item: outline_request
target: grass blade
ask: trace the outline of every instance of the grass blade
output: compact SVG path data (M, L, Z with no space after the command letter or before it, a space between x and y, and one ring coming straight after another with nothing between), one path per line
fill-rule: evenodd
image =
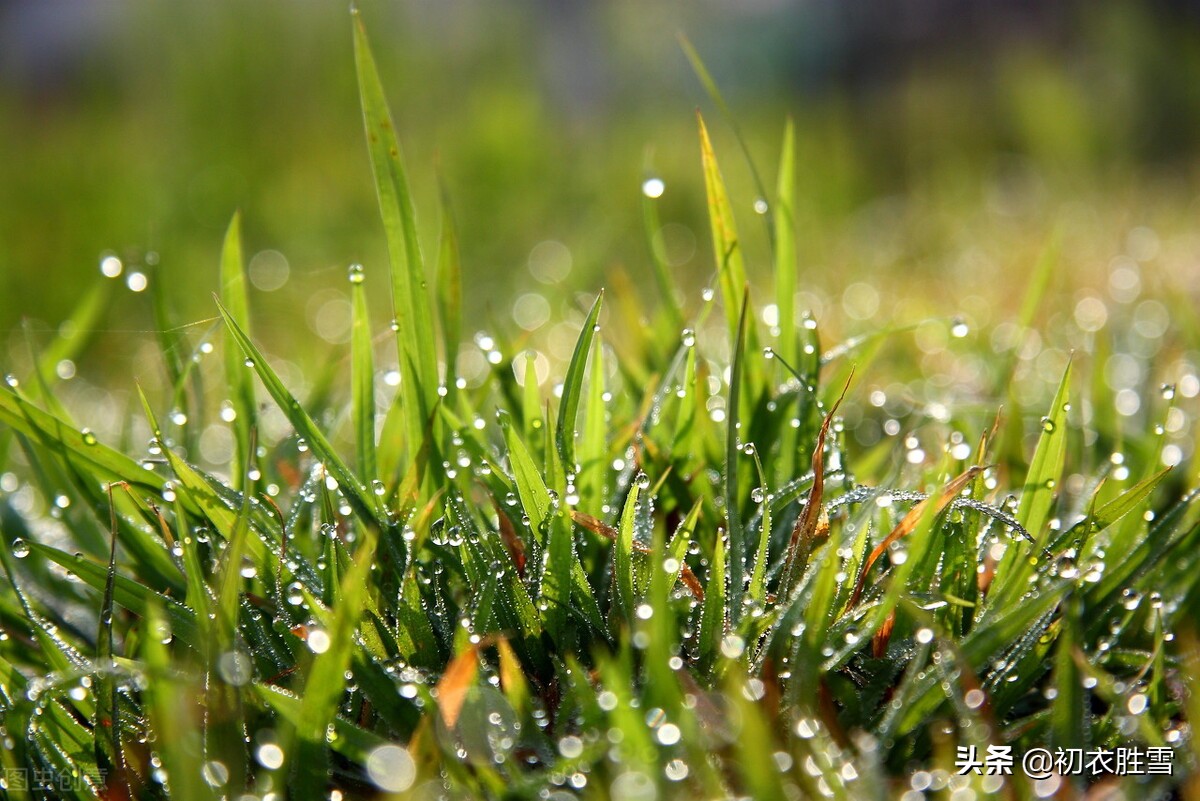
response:
M779 327L779 354L788 364L796 364L799 346L796 335L795 310L795 299L797 275L796 226L794 215L795 191L795 134L793 121L789 118L785 130L779 169L775 202L773 210L775 233L774 268L775 276L775 300L778 311Z
M719 533L714 542L713 556L710 563L702 608L697 647L697 664L702 675L711 675L716 665L722 641L726 633L728 607L727 602L727 577L725 536Z
M442 219L437 270L437 292L446 374L444 384L447 391L446 404L454 407L457 375L456 363L461 335L462 309L462 272L457 227L448 191L443 181L439 180Z
M741 245L726 190L703 118L697 114L708 209L717 273L731 341L738 340L740 301L746 282L746 277Z
M352 412L357 448L357 465L363 486L369 485L378 478L375 437L375 404L374 365L372 342L363 273L360 265L353 265L350 269L352 300L351 358Z
M761 198L765 199L768 195L765 184L761 178L746 141L741 132L735 116L727 105L714 80L696 50L686 36L681 34L679 38L682 47L694 71L711 99L734 134L749 167L756 190ZM774 240L775 235L772 218L768 216L765 220L769 236Z
M1055 499L1065 463L1067 438L1067 414L1072 367L1068 364L1047 414L1042 420L1042 430L1024 484L1017 518L1034 539L1037 548L1044 549L1048 538L1052 533L1046 525ZM1002 608L1015 599L1016 595L1023 591L1033 567L1027 557L1028 545L1022 542L1014 542L1009 546L997 570L988 606L994 609Z
M603 299L603 290L597 296L585 320L575 347L565 378L557 423L557 446L564 467L571 473L578 472L575 438L576 423L581 396L587 358L598 326L598 319Z
M235 443L234 458L230 466L230 478L235 489L240 488L245 471L254 460L250 450L250 433L256 423L257 412L254 388L251 377L243 366L244 358L240 347L227 340L224 350L224 364L226 387L235 417L233 426ZM249 308L241 230L241 212L234 214L229 224L222 248L220 268L221 284L221 300L232 317L243 330L250 331Z
M724 495L729 537L730 584L729 589L731 605L735 625L740 614L745 566L745 539L739 506L739 458L742 446L740 442L740 402L747 322L749 310L749 292L747 288L744 292L734 340L733 361L731 371L727 416Z
M337 707L347 681L346 676L354 648L353 636L367 605L369 580L378 537L372 526L361 526L359 542L350 570L343 577L340 588L340 598L328 633L329 647L317 656L307 676L296 727L298 742L290 760L296 771L296 790L301 797L316 797L324 795L327 779L326 730L335 718Z
M300 436L304 437L315 455L320 459L328 473L333 476L358 514L365 519L386 526L387 522L382 516L375 497L336 453L326 437L296 398L288 391L262 354L225 308L218 300L219 308L229 330L247 358L249 366L257 373L264 386Z
M437 400L436 348L430 306L426 297L426 282L414 208L397 136L363 22L357 9L352 9L356 68L367 142L390 259L393 301L398 329L397 340L408 408L406 414L410 450L415 452L424 436L425 424Z
M614 552L614 577L617 590L617 608L627 621L632 622L634 609L637 601L634 557L635 531L635 520L641 486L638 479L631 484L622 512Z

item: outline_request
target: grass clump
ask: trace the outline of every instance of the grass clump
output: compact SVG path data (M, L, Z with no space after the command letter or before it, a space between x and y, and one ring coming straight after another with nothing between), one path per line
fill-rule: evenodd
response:
M0 392L4 469L0 671L7 794L14 798L613 797L885 798L927 792L950 798L1047 795L1101 781L1153 796L1180 786L1194 762L1188 723L1196 675L1188 621L1197 604L1197 510L1183 470L1158 469L1161 433L1130 435L1097 410L1111 405L1098 381L1080 398L1086 353L1068 367L1046 409L946 410L919 441L854 449L839 409L862 404L856 389L891 330L828 347L815 321L794 309L793 152L789 128L768 224L776 251L775 330L760 325L731 205L703 121L699 131L718 286L697 309L682 301L653 248L662 311L615 352L605 345L604 314L634 301L596 291L580 309L578 340L554 393L544 393L515 344L486 337L487 377L472 385L455 372L462 328L457 236L446 207L434 266L425 260L399 146L362 26L355 20L356 59L368 145L390 257L391 330L370 319L367 295L381 275L352 266L348 278L353 313L348 374L336 363L302 402L256 343L236 216L220 256L220 333L182 338L157 295L170 393L137 404L152 437L148 453L102 443L56 399L53 365L82 346L68 331ZM1035 777L957 771L958 749L1029 748L1167 749L1173 774ZM219 474L200 467L198 429L217 408L234 456ZM380 345L394 346L401 379L393 401L380 408L376 362ZM1020 320L1031 325L1054 258L1047 257ZM289 432L271 439L260 424L275 407ZM99 290L76 317L96 319L108 302ZM203 357L219 338L224 369L210 370ZM1015 363L999 360L995 385L1010 385ZM1144 398L1170 411L1174 392Z

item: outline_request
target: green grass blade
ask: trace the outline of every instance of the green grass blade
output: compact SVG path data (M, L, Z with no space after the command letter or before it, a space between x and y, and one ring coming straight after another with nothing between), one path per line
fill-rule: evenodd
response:
M634 609L637 601L634 557L635 521L640 491L640 481L636 478L631 484L619 522L617 539L614 551L614 573L618 602L617 607L626 620L632 622Z
M360 96L369 152L390 259L393 301L398 328L397 335L401 367L406 385L412 389L407 400L415 405L407 411L410 448L415 452L424 435L425 423L437 400L436 347L414 208L397 136L363 22L357 9L353 9L354 49Z
M256 425L257 407L252 379L243 364L245 358L239 346L227 339L224 349L224 367L226 387L235 417L233 426L235 443L234 458L230 466L231 482L235 489L240 487L246 468L255 461L249 449L251 432ZM234 214L227 229L222 249L220 266L221 288L220 298L231 316L244 331L250 331L248 295L241 230L241 212Z
M1026 478L1018 511L1017 518L1035 540L1038 548L1043 548L1052 532L1046 526L1057 494L1065 463L1067 439L1067 416L1072 368L1068 364L1050 407L1042 422L1042 430ZM1008 548L997 569L993 587L988 599L988 608L999 609L1014 601L1017 595L1026 588L1028 577L1033 569L1028 557L1029 545L1015 540Z
M794 217L795 195L795 134L793 121L789 118L784 135L776 192L776 199L773 209L775 232L774 266L775 278L775 300L778 312L779 326L779 355L790 364L796 364L799 346L796 335L795 310L795 299L797 275L796 225Z
M328 633L329 645L326 651L317 655L307 677L296 726L297 746L290 759L295 770L296 790L301 797L323 796L328 776L326 747L328 726L335 720L338 704L345 688L354 645L353 635L367 606L371 569L378 539L376 531L369 525L359 527L359 541L351 568L342 579L338 602Z
M443 182L439 180L442 219L437 268L437 293L446 375L444 383L447 393L445 403L453 407L457 388L457 375L456 362L461 337L462 317L462 270L457 227L447 188Z
M121 738L119 698L114 670L113 627L115 588L117 573L117 513L113 498L113 485L107 487L110 504L111 522L111 547L99 620L96 651L97 671L95 675L96 703L93 731L105 733L95 738L95 753L98 767L108 773L107 782L110 789L127 794L129 789Z
M360 266L356 265L351 268L352 315L351 350L352 413L357 449L357 466L363 485L368 486L379 477L376 459L374 361L364 278Z
M719 89L700 56L686 36L680 35L679 39L682 47L693 69L708 95L718 109L727 124L733 132L750 170L757 194L765 200L768 196L765 184L761 177L747 143L741 132L735 116L725 101ZM773 219L768 215L765 219L769 237L774 241Z
M729 538L730 583L729 592L734 625L740 616L741 601L745 568L745 536L739 506L739 458L741 454L740 405L747 322L749 311L749 294L747 289L744 293L736 329L727 408L724 496Z
M704 601L702 607L697 646L697 659L698 667L702 675L710 675L715 667L720 651L722 641L726 633L727 617L727 578L725 537L719 533L714 542L713 556L709 568Z
M703 118L697 115L709 218L719 285L722 296L731 342L738 338L740 302L746 279L742 249L727 193Z
M157 604L164 611L172 632L180 641L198 648L202 648L194 612L186 606L126 576L117 575L114 583L113 594L115 603L140 616L145 615L150 605ZM86 557L79 557L37 542L28 542L31 550L44 556L75 575L85 583L103 593L109 578L107 568Z
M99 442L96 437L85 429L79 430L34 406L9 387L0 387L0 422L40 443L47 450L57 455L84 473L92 476L100 482L124 481L135 487L159 494L162 490L164 479L118 451Z
M386 526L387 522L382 516L375 496L338 455L324 434L296 398L288 391L262 354L225 308L218 303L228 328L245 355L251 368L257 373L264 386L283 412L298 434L306 440L313 452L323 463L327 472L334 477L357 513L364 519Z
M552 506L550 496L541 474L524 444L521 440L511 422L511 418L506 413L500 413L500 421L508 450L508 457L522 507L529 518L531 529L538 538L545 537L546 525L552 511Z
M1060 623L1061 629L1055 645L1053 686L1058 690L1051 706L1050 744L1065 748L1074 747L1086 742L1084 727L1086 699L1079 668L1076 662L1078 644L1080 603L1073 597L1066 605L1066 611Z
M576 423L581 396L587 358L598 326L598 319L603 299L603 290L597 296L585 320L575 347L565 378L557 423L557 444L564 468L573 473L577 472L576 446L575 441Z
M603 346L599 339L593 341L591 358L589 363L588 396L584 422L583 434L580 445L581 470L577 480L581 506L594 514L598 514L605 501L606 480L608 468L606 436L607 432Z

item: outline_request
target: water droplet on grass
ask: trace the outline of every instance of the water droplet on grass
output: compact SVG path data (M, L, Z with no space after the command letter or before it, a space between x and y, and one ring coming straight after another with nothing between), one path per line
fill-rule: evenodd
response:
M651 199L656 199L661 197L665 190L665 182L661 179L654 176L643 181L641 189L644 196Z
M30 553L30 548L27 542L19 537L13 540L11 547L13 555L17 558L22 559L28 557Z
M357 263L349 265L347 273L349 282L352 284L361 284L365 279L365 274L363 266L360 264Z

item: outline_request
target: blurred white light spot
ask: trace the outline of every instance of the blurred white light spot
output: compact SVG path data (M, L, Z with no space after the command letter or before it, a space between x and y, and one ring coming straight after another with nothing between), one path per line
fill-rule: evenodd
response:
M1141 406L1141 398L1134 390L1126 388L1118 391L1115 398L1114 403L1117 412L1123 416L1132 416L1136 414Z
M877 290L871 285L861 282L856 282L847 287L843 293L842 302L846 313L854 319L863 320L873 317L879 309L880 299Z
M514 304L512 313L514 321L522 328L528 331L536 330L545 324L550 318L550 304L542 295L535 293L526 293L518 297Z
M259 747L256 753L256 759L262 766L269 770L278 770L284 763L284 752L280 746L274 743L268 743Z
M233 436L227 427L214 424L206 427L200 437L199 443L201 457L211 465L227 465L233 454Z
M572 257L570 251L563 243L553 240L546 240L534 246L530 252L528 260L528 266L531 273L538 281L549 284L559 283L569 274L572 267Z
M119 277L123 270L123 265L120 259L114 255L107 255L101 259L100 264L101 273L106 277L113 278Z
M1109 278L1109 286L1111 297L1120 302L1130 302L1137 298L1141 290L1141 279L1139 266L1133 260L1123 257L1113 260Z
M662 196L665 190L665 185L664 181L657 177L653 177L645 180L642 185L642 191L645 196L652 199L656 199Z
M335 292L331 291L317 294L308 304L310 324L314 332L324 340L332 344L343 344L349 341L353 312L351 304L346 298Z
M331 645L331 639L326 631L319 629L314 629L309 631L306 642L309 648L313 653L318 654L326 653Z
M1093 296L1088 296L1080 300L1076 305L1074 315L1076 323L1083 332L1094 332L1100 330L1107 323L1108 313L1107 307L1102 300Z
M769 304L762 309L761 316L764 324L771 327L777 326L780 322L779 309L776 304Z
M1161 245L1158 234L1151 228L1143 226L1139 226L1130 231L1126 239L1126 249L1133 258L1142 262L1148 261L1157 257L1160 251Z
M251 283L258 289L262 291L274 291L280 289L288 281L290 274L290 265L285 255L276 250L263 250L253 256L246 267Z
M148 287L148 280L145 274L136 271L130 273L126 280L127 285L130 290L134 292L142 292Z
M405 748L390 744L378 747L371 751L368 757L366 766L369 777L383 791L396 793L405 791L411 787L416 777L416 768L414 760Z

